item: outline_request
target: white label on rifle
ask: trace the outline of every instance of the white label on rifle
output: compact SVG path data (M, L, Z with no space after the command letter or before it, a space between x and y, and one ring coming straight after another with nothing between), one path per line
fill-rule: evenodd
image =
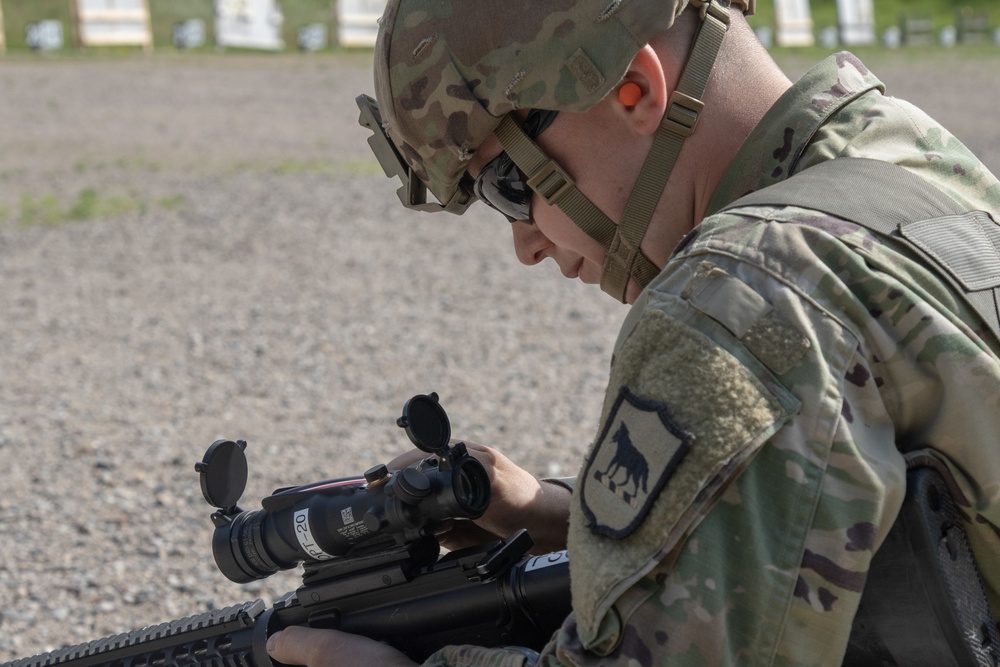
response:
M527 572L564 563L569 563L568 551L564 551L551 553L535 557L528 561L523 571Z
M313 537L309 523L309 510L307 508L294 512L294 528L296 537L302 549L312 558L316 560L325 560L333 558L333 556L323 551L316 543Z

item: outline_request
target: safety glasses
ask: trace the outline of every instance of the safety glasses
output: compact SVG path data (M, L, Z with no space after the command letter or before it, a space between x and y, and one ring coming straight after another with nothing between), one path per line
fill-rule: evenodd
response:
M483 167L473 185L473 190L476 197L505 216L511 222L530 219L530 207L532 192L527 182L528 178L517 166L505 150ZM553 110L543 110L531 109L525 119L522 128L527 136L533 140L543 132L553 121L558 112Z

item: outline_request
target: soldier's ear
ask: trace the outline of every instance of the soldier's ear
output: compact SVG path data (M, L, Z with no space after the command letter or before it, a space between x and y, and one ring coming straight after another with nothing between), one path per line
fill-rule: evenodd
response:
M616 113L640 134L649 135L655 134L666 109L667 90L663 67L654 49L647 44L637 53L623 78L608 97Z

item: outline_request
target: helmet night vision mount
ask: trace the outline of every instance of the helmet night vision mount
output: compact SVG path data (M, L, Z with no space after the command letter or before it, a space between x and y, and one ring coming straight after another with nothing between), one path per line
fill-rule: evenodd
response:
M386 176L390 178L398 177L402 184L396 191L399 199L406 208L426 212L449 212L459 215L463 214L476 199L469 188L460 187L448 203L442 204L429 200L427 187L407 163L385 130L378 104L375 99L362 93L355 98L360 111L359 124L372 132L368 142Z

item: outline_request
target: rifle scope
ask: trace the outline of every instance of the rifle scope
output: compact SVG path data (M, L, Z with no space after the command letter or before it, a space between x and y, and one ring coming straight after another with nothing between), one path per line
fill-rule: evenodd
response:
M419 449L434 455L401 470L391 471L383 464L369 469L362 478L347 478L279 489L263 500L261 510L244 511L236 505L245 488L247 476L246 441L219 440L212 444L197 467L205 500L219 510L210 515L214 524L213 551L218 567L228 579L243 584L297 566L316 567L346 556L356 557L404 546L427 538L434 541L433 530L444 521L457 518L474 519L483 515L490 501L490 480L483 466L469 454L463 442L450 446L450 423L435 393L415 396L407 402L397 423Z

